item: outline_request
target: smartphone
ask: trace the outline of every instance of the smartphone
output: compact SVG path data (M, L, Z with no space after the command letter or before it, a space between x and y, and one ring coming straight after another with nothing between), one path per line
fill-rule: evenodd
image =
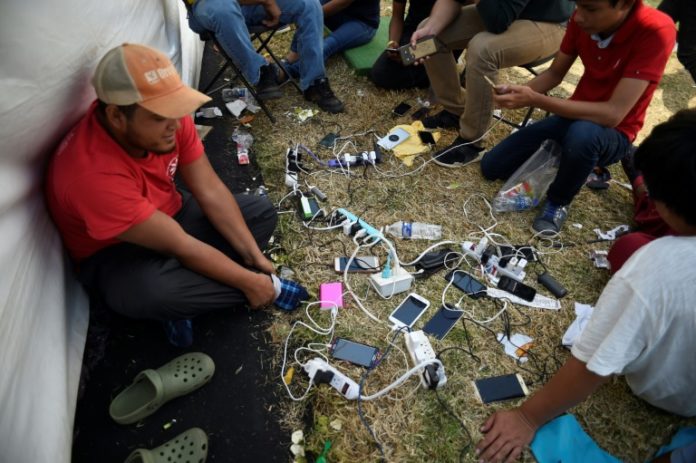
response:
M399 328L406 327L411 328L430 305L430 301L415 293L410 293L391 314L388 319L394 327Z
M487 294L487 287L482 283L466 272L461 270L453 270L445 276L445 279L473 299L477 299Z
M399 47L399 52L403 65L410 65L415 61L427 56L434 54L439 50L436 36L428 36L422 38L417 41L415 48L408 44Z
M436 313L424 326L423 331L439 340L443 340L445 336L449 333L456 323L462 317L464 312L460 310L456 310L448 309L444 307L441 307Z
M529 262L533 262L538 261L534 250L531 246L526 245L518 246L512 246L501 245L499 248L502 258L522 257Z
M482 403L487 404L494 402L526 397L529 393L528 389L524 382L523 378L518 374L509 374L500 376L485 378L474 381L475 388L477 397Z
M429 113L430 112L430 108L426 107L422 107L417 110L411 116L413 120L421 120L426 117Z
M336 338L331 346L330 351L331 356L335 359L347 361L353 364L369 368L379 359L379 350L375 347L342 338Z
M428 131L418 131L418 135L422 143L428 145L435 145L436 143L432 133Z
M335 141L338 137L338 134L332 132L327 134L319 141L319 145L329 149L333 148Z
M380 264L377 256L356 256L351 263L350 267L348 268L348 272L353 272L372 273L380 270ZM349 258L344 256L335 258L334 264L335 272L344 273Z
M404 115L411 109L411 105L405 102L402 102L396 106L392 111L394 115L398 116L402 116Z
M498 283L498 288L510 293L527 301L532 301L536 295L536 291L535 289L516 280L507 276L501 276Z

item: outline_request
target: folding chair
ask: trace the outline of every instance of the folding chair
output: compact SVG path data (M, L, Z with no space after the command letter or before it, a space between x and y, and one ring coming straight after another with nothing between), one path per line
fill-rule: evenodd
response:
M527 111L521 123L516 123L503 117L502 114L494 114L493 117L510 126L517 129L520 129L526 126L529 122L533 113L536 108L530 106ZM547 63L555 58L555 53L552 55L530 63L519 66L517 67L523 68L535 77L539 75L535 68ZM545 117L548 117L549 113L547 110Z

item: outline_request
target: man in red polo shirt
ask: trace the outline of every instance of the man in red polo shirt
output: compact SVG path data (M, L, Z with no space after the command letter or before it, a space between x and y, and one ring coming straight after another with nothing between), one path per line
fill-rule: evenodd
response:
M110 308L127 316L167 321L186 320L206 311L246 304L257 308L272 303L276 293L270 274L274 271L273 265L261 252L273 233L277 219L275 208L267 199L246 195L233 196L211 167L189 114L211 98L183 84L169 59L157 50L137 44L124 44L109 51L99 63L92 81L98 97L85 115L67 135L55 153L47 172L46 195L49 209L72 258L77 265L79 279L90 289L98 292ZM173 179L177 170L188 191L178 191Z
M675 44L676 28L668 16L643 4L641 0L576 0L576 9L570 21L559 51L550 68L525 85L500 85L495 88L494 100L500 108L511 109L533 106L555 114L524 128L506 138L483 157L481 163L482 174L488 179L507 179L536 151L544 140L553 139L563 146L559 170L547 193L547 198L542 210L535 218L532 227L537 234L557 235L567 217L568 207L594 167L603 167L619 161L625 156L643 123L646 111ZM586 68L570 100L544 95L550 90L560 84L578 56Z

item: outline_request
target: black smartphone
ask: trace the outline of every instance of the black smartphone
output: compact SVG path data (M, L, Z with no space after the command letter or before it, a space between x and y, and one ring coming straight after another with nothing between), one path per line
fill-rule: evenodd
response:
M413 120L421 120L426 117L429 113L430 112L430 108L426 107L422 107L417 110L411 116Z
M445 279L473 299L477 299L487 294L487 287L468 273L461 270L453 270L445 276Z
M335 140L339 137L338 136L337 134L331 132L327 134L319 141L319 145L329 149L333 148Z
M355 272L372 273L380 270L379 258L376 256L356 256L351 263L350 267L348 268L348 272ZM334 268L336 272L343 273L345 270L349 258L344 256L345 257L337 257L334 262Z
M403 103L398 104L392 111L394 115L398 116L402 116L406 114L411 108L411 107L412 106L405 102L401 102Z
M516 280L512 278L505 276L501 276L498 283L498 288L508 292L527 301L532 301L536 295L536 291L535 289Z
M448 263L452 263L456 261L459 255L448 248L438 251L426 253L415 265L416 270L422 270L425 272L432 273L444 267Z
M436 143L432 133L428 131L418 131L418 135L422 143L428 145L435 145Z
M423 330L424 332L431 335L439 340L443 340L445 336L449 333L456 323L462 317L464 312L460 310L454 310L441 307L429 321L424 325Z
M477 396L482 403L487 404L494 402L526 397L529 393L522 377L518 374L509 374L500 376L485 378L473 381Z
M336 338L329 351L334 359L344 360L357 365L370 368L377 360L379 355L379 349L371 346L353 341L343 338Z
M499 248L502 258L523 257L529 262L533 262L537 261L537 258L533 248L529 246L510 246L501 245Z

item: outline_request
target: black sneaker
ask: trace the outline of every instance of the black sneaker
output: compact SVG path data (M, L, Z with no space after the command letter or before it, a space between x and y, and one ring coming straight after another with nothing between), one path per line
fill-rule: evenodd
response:
M568 206L559 206L554 204L547 200L542 210L535 218L532 225L532 231L533 231L542 235L557 235L560 231L567 218L568 210Z
M457 137L451 145L444 149L439 151L432 156L433 161L437 164L444 167L453 168L462 167L479 159L480 153L484 148L472 144L467 140L461 137Z
M449 128L459 128L459 116L446 110L443 110L438 113L432 116L424 118L422 122L425 128L431 129L442 128L444 129Z
M303 92L305 99L318 105L321 109L330 113L339 113L344 111L344 104L336 97L329 85L328 78L322 78L314 81L314 83Z
M277 76L277 72L274 66L270 64L268 64L261 67L260 72L260 78L255 90L259 99L263 100L276 99L280 98L282 94L278 85Z
M593 171L588 177L585 184L589 188L595 190L605 190L609 188L611 177L610 171L604 167L596 166Z

